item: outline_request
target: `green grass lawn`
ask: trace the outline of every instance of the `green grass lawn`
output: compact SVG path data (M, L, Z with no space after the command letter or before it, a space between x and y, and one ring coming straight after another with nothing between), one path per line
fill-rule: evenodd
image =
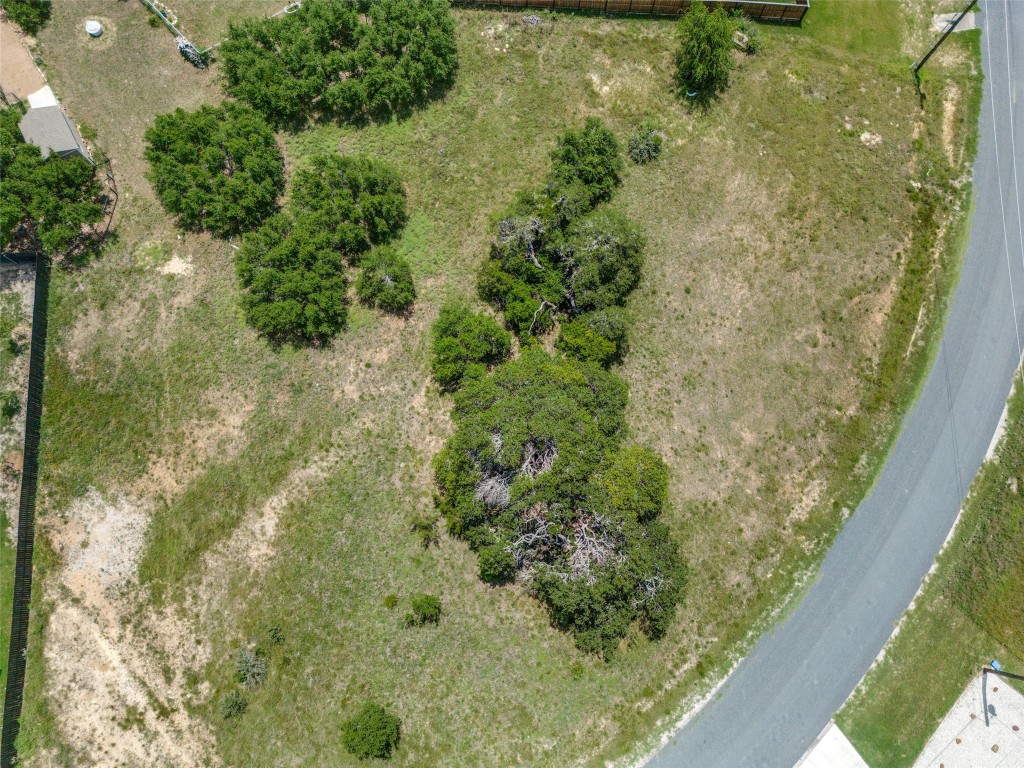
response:
M1007 430L994 458L985 465L973 485L953 539L939 559L938 567L913 608L905 615L898 635L887 647L884 660L872 670L836 720L872 768L905 768L911 765L938 724L968 684L992 658L1000 660L1007 672L1024 673L1024 610L1019 596L1024 592L1024 391L1019 387L1011 401Z
M397 246L413 265L420 299L408 321L354 307L348 331L327 349L273 349L244 326L228 245L175 231L143 179L141 135L156 113L218 99L217 72L199 73L183 64L165 31L150 28L140 5L82 0L58 3L38 48L51 82L75 119L94 127L113 161L122 195L118 241L95 263L80 271L55 271L43 440L42 539L60 539L59 516L92 487L108 498L124 493L152 511L129 625L156 604L184 611L211 662L186 671L193 715L212 727L217 752L228 765L356 765L340 749L340 724L368 698L385 703L404 720L396 765L593 765L631 750L722 673L822 552L849 506L865 491L922 373L956 267L963 218L952 218L943 241L936 236L953 200L911 194L911 181L959 177L972 131L978 82L961 63L977 56L977 45L956 40L927 83L930 99L952 104L946 124L939 109L922 113L899 46L900 6L839 0L815 3L804 29L762 27L763 51L740 62L729 91L706 113L691 111L670 88L676 28L670 21L543 14L540 27L526 27L519 14L459 9L460 74L449 93L405 121L359 127L323 126L281 138L290 165L318 150L372 153L400 169L409 195L410 222ZM489 588L477 578L475 555L449 537L425 551L409 528L414 516L432 507L429 462L450 432L449 401L427 380L428 326L448 298L470 299L498 212L546 171L556 136L594 114L625 140L641 121L652 118L667 137L659 163L629 169L613 204L639 222L650 240L644 280L630 300L632 347L621 372L631 386L631 437L664 455L671 471L670 508L665 514L691 566L691 593L666 637L655 643L633 633L609 664L581 654L520 588ZM68 765L85 762L89 745L61 743L63 710L42 648L59 629L52 609L74 599L60 585L60 556L47 548L40 564L24 740L28 754L61 747ZM271 671L241 719L224 720L219 712L238 648L253 641L267 648ZM183 26L215 38L235 13L251 13L256 4L183 2L174 4ZM275 539L251 557L232 534L276 495L282 500ZM440 625L407 630L400 619L417 592L441 594L445 610ZM92 44L79 29L90 13L107 18L108 41ZM878 16L862 33L847 5ZM191 275L161 271L174 257L192 264ZM185 663L171 652L158 660L171 674Z

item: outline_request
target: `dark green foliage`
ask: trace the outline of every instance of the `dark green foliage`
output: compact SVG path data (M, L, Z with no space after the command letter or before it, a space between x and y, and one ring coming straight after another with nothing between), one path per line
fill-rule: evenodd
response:
M407 221L405 193L399 176L390 166L369 157L356 157L322 153L312 156L296 173L289 204L294 216L311 219L311 225L321 227L331 233L331 247L353 262L374 246L387 243L397 237Z
M638 164L645 164L655 161L661 154L663 143L662 137L652 125L644 123L630 139L628 143L628 153L631 159Z
M432 328L432 352L431 367L433 375L443 389L450 390L457 388L461 383L468 367L476 364L492 366L507 359L511 351L511 336L491 317L482 313L475 313L466 307L455 305L446 305L441 308L439 316Z
M586 362L593 362L603 365L607 365L615 359L617 350L615 343L605 338L595 331L583 320L573 320L562 325L555 346L567 355Z
M676 58L676 78L679 86L689 92L696 92L703 98L709 98L726 87L733 64L732 53L732 39L733 25L720 7L711 13L703 3L692 3L686 15L681 18L679 24L680 44Z
M595 364L551 356L539 348L528 348L516 359L497 367L491 375L468 381L455 397L456 432L435 460L435 477L441 491L439 506L448 519L450 530L480 550L480 577L496 583L512 578L504 551L511 555L513 572L525 568L535 593L548 605L555 625L573 632L581 648L608 655L635 620L653 635L663 630L681 596L685 576L672 539L654 520L664 500L662 477L639 476L643 467L664 473L664 465L650 460L650 452L621 448L627 392L624 381Z
M3 423L10 423L14 417L20 411L21 405L21 399L18 393L13 391L9 391L0 395L0 413Z
M567 281L567 293L572 296L574 309L581 312L604 309L622 303L639 282L643 261L643 252L646 242L638 228L627 220L623 214L605 209L597 211L570 226L564 246L572 263Z
M395 608L398 604L399 600L397 595L392 593L388 593L382 600L382 605L386 608L390 610Z
M286 214L278 214L271 217L258 231L247 234L236 257L239 277L246 290L242 301L248 322L258 331L273 340L304 343L325 341L343 328L347 317L346 285L341 254L331 248L332 233L301 221L296 221Z
M411 627L422 626L426 624L437 624L440 619L442 607L440 598L434 595L426 594L420 594L413 597L411 603L412 610L406 614L404 621L406 625Z
M432 93L452 81L457 67L455 28L446 0L306 0L296 12L271 18L251 20L229 27L229 34L219 51L229 92L251 105L277 125L296 127L311 119L352 119L402 114L429 98Z
M43 161L39 148L24 141L17 125L24 112L16 106L0 110L0 246L7 246L15 229L24 224L32 227L44 251L52 254L67 251L80 236L83 226L100 221L103 211L99 201L101 189L93 166L80 156L61 158L54 155Z
M150 166L147 176L164 206L188 229L205 229L223 238L253 230L276 210L278 197L283 190L284 176L283 160L272 130L258 114L244 105L224 101L220 106L204 105L193 113L178 109L173 113L157 116L153 127L146 131L145 156Z
M367 702L355 716L345 721L342 726L342 744L349 753L361 758L389 758L399 744L401 723L399 718L391 714L380 705Z
M590 205L609 198L619 183L623 165L620 146L614 135L599 119L592 117L587 119L584 128L579 131L570 131L558 139L558 145L552 156L552 178L567 188L578 182L587 190Z
M479 549L479 571L481 580L493 584L499 585L509 582L514 578L516 571L516 559L508 547L500 544L496 544Z
M411 527L412 531L418 536L423 547L426 549L438 543L440 539L436 525L438 520L436 516L418 515L413 521Z
M259 687L265 679L267 674L267 661L259 649L241 648L238 653L236 660L236 680L245 687L250 689Z
M407 261L391 248L386 246L373 250L363 261L361 271L356 283L356 292L362 302L372 307L377 307L390 313L400 313L408 310L416 297L411 270Z
M661 457L647 449L636 446L626 446L616 452L609 467L601 476L600 482L610 502L617 512L629 519L644 522L652 519L659 515L667 499L669 474L667 465Z
M639 281L646 238L623 215L604 209L592 210L596 202L607 198L618 183L622 163L618 145L613 136L598 120L590 119L583 131L567 133L559 142L550 179L540 192L523 193L499 223L497 236L491 248L491 257L481 269L477 286L481 297L503 310L506 324L521 337L541 335L551 329L557 316L567 317L620 304Z
M222 698L220 708L223 719L231 719L239 717L244 714L248 706L248 701L238 690L231 690Z
M36 35L46 24L49 20L52 8L52 0L3 0L0 4L9 19L18 25L22 30L31 35Z

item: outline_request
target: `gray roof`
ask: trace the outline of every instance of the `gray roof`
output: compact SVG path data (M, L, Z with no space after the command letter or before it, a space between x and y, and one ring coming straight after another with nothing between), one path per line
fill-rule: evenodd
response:
M43 158L47 158L53 152L60 156L71 154L80 154L91 162L91 159L75 126L66 116L58 105L30 109L19 122L19 128L25 140L39 147Z

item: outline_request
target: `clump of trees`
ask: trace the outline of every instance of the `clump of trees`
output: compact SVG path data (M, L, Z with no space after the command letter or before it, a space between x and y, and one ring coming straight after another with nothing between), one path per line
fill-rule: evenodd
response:
M732 37L734 26L720 7L710 12L703 3L692 3L688 12L679 21L680 44L676 57L676 79L679 86L689 94L696 94L702 101L711 98L726 87L734 64L732 56Z
M18 228L24 226L47 253L65 252L81 236L83 227L100 221L104 211L100 202L102 190L93 165L79 156L61 158L54 155L44 160L38 147L25 142L17 125L24 113L18 106L0 109L0 247L7 246Z
M506 331L489 315L473 312L467 307L456 305L446 305L441 308L439 316L432 328L432 350L431 369L434 377L444 390L450 391L458 387L467 373L482 375L490 367L506 360L511 352L511 335Z
M553 168L542 190L524 193L500 222L491 253L480 274L478 285L481 296L503 312L507 325L521 337L545 334L559 318L569 320L620 305L639 282L646 238L623 214L594 206L609 198L619 182L622 166L621 148L613 134L597 119L589 119L582 130L566 133L553 154ZM584 328L599 334L599 325L585 323L570 331L578 338ZM614 358L619 344L602 355L607 362Z
M388 166L370 158L315 155L296 175L291 197L285 210L269 218L257 231L246 234L236 257L239 278L246 291L242 300L248 322L261 333L277 342L323 343L344 328L348 312L346 265L366 261L357 287L359 295L368 303L389 311L404 311L416 297L409 265L393 252L379 248L400 234L407 218L404 192L398 175Z
M342 744L347 751L359 758L390 758L400 741L401 720L378 704L368 702L351 718L345 721L342 726Z
M252 106L277 126L297 127L310 119L356 119L405 113L453 80L457 67L455 28L447 0L306 0L295 12L265 19L256 19L233 25L219 51L229 92Z
M36 35L46 24L50 18L52 7L52 0L3 0L0 5L8 18L19 26L22 30L31 35Z
M611 132L594 119L582 131L566 134L553 155L553 169L541 190L523 194L500 223L490 256L479 276L480 294L503 312L506 324L520 337L520 357L509 361L510 340L490 317L455 307L444 308L433 330L433 374L444 389L455 390L453 416L457 429L434 463L439 505L451 533L466 540L479 554L480 579L496 585L519 579L547 606L554 624L573 633L580 648L608 656L635 622L653 638L664 633L683 594L687 574L674 541L658 518L667 498L668 470L661 458L651 451L624 443L627 384L606 368L626 352L626 319L622 303L638 282L643 262L644 235L624 216L599 205L613 194L622 168L621 149ZM558 324L556 347L563 355L549 355L536 340Z
M227 237L255 229L277 209L277 201L284 188L284 164L273 131L258 113L242 104L225 102L218 106L205 105L190 113L180 108L172 113L157 116L153 127L146 131L145 157L150 166L147 175L160 201L185 229L204 229L218 236Z

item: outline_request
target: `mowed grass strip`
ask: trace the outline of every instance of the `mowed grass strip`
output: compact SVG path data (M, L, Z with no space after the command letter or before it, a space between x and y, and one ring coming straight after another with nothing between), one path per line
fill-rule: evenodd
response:
M861 687L842 710L837 722L873 768L905 768L912 764L942 718L983 666L997 658L1010 673L1024 673L1024 610L1019 596L1024 593L1024 391L1019 386L1011 401L1007 429L994 458L985 465L973 485L953 539L939 560L937 568L913 608L904 616L898 636L887 647L884 660L869 673ZM1022 687L1017 681L1005 682Z
M909 185L927 170L952 177L963 167L944 161L941 111L921 112L891 27L905 23L896 3L870 4L878 37L853 40L839 3L818 3L805 30L764 26L762 52L741 62L731 88L707 114L690 111L670 88L676 27L667 21L542 14L540 27L524 26L521 14L459 10L460 78L445 98L403 121L363 127L324 126L281 138L291 165L322 150L373 153L401 170L409 196L410 222L396 247L412 263L420 298L408 322L353 307L349 329L327 350L273 349L252 335L242 321L229 246L212 239L176 233L142 179L142 134L156 112L218 100L215 74L188 70L165 34L148 26L139 8L88 2L58 4L40 43L48 74L76 118L93 126L110 151L124 192L119 243L95 265L55 280L44 462L48 512L56 513L88 488L137 494L154 513L140 573L152 596L173 601L203 576L204 558L305 463L334 456L328 475L284 506L272 552L255 577L227 579L228 599L199 631L214 642L213 664L191 673L197 691L212 682L211 696L196 708L215 727L220 754L230 764L356 765L340 748L340 724L370 698L384 703L404 721L395 765L566 765L621 754L721 670L835 531L845 506L862 492L916 385L955 265L956 250L930 241L938 220L922 217ZM611 665L580 654L518 588L491 589L477 579L475 556L455 540L424 551L409 528L414 515L431 508L430 460L449 432L449 401L427 382L427 329L445 298L469 299L499 211L546 170L555 136L597 114L625 140L642 120L653 119L667 138L662 160L643 168L631 167L614 204L638 221L651 239L644 282L630 301L633 347L621 371L633 387L629 420L637 442L653 446L670 464L672 509L666 512L691 565L691 595L669 634L656 644L632 635ZM275 626L284 638L269 651L270 673L240 720L224 721L217 710L241 644L265 641ZM27 731L39 748L60 742L47 718L42 610L29 693L36 724ZM106 51L68 43L86 16L102 9L119 33ZM445 608L439 626L405 630L400 618L419 591L441 595ZM940 64L927 88L937 103L951 86L973 93L969 69ZM176 4L181 23L215 31L214 12L200 2ZM971 100L954 104L953 146L968 141ZM191 275L160 272L175 257L190 263ZM976 53L954 41L965 62Z

